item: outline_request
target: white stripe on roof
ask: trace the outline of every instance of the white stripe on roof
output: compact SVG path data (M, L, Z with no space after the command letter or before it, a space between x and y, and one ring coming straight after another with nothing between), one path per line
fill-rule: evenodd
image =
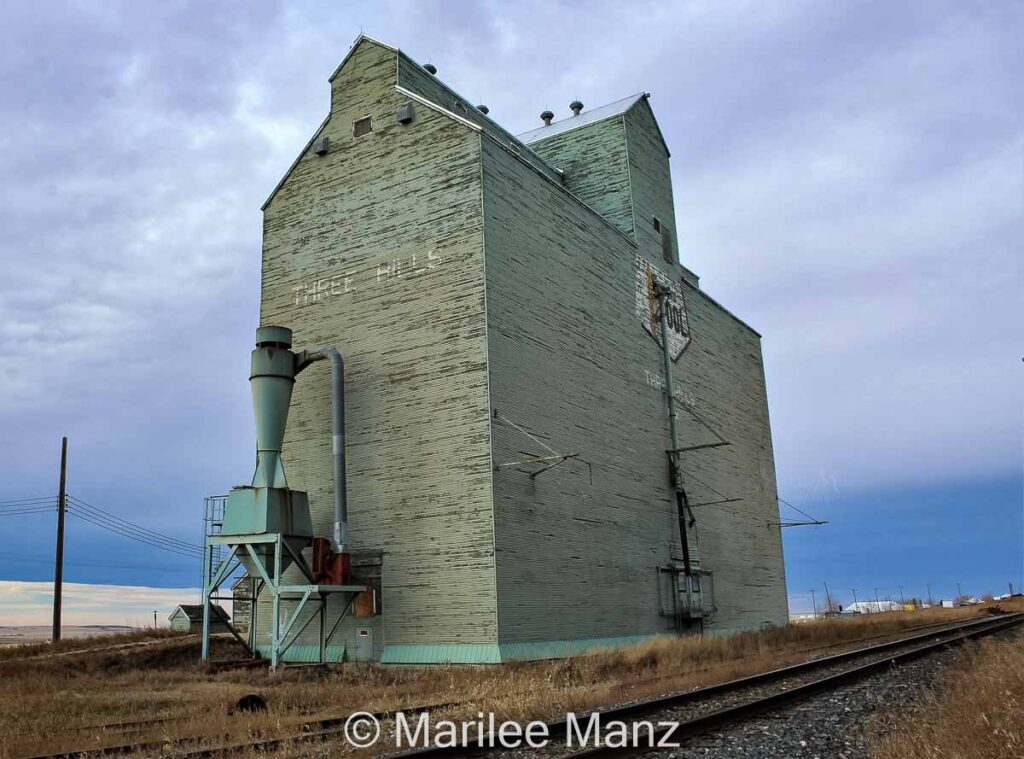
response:
M578 116L573 116L554 123L549 126L545 126L517 135L518 139L526 144L550 137L624 113L641 99L648 97L648 93L639 93L614 102L582 113Z

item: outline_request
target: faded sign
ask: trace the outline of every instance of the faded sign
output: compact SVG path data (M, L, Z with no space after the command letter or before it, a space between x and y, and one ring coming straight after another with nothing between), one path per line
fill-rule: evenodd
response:
M666 301L666 309L669 343L669 353L674 362L687 347L691 338L684 297L681 284L673 278L667 275L636 253L635 258L636 298L635 310L643 328L661 345L661 334L659 322L658 302L655 292L655 283L661 283L669 287L670 293Z
M389 258L367 266L333 272L325 272L290 287L293 298L293 305L300 306L315 304L331 298L347 295L363 288L370 288L387 285L417 277L435 269L441 264L442 258L436 251L431 250L421 254L413 254L403 257Z

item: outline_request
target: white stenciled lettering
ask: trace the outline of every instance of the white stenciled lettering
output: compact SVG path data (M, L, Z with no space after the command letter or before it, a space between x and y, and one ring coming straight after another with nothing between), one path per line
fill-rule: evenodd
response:
M433 250L423 253L413 253L406 257L393 258L373 264L366 268L325 274L317 277L308 282L297 284L291 287L294 305L303 306L320 302L328 298L340 297L359 291L361 283L375 283L379 285L386 285L393 282L409 280L438 268L442 262L442 256Z

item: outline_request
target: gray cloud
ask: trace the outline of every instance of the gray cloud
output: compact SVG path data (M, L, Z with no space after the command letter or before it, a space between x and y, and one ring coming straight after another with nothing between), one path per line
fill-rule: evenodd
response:
M844 487L985 477L1014 470L1019 464L1020 279L1021 175L1020 7L1008 4L920 3L484 3L384 3L357 11L340 4L66 4L58 8L7 4L0 12L0 250L5 273L0 294L0 447L7 452L1 473L17 495L52 491L53 450L61 433L72 435L77 490L118 510L139 510L147 524L194 534L202 496L245 479L251 465L251 425L245 379L248 347L257 317L261 203L328 109L327 78L361 28L439 66L441 76L514 132L534 127L547 106L561 114L576 96L592 107L647 89L671 147L683 261L697 271L709 292L764 333L781 492L805 496Z

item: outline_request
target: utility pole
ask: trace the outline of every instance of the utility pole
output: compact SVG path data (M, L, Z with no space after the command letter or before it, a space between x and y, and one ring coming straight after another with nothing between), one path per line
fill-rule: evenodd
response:
M854 602L854 606L857 610L859 613L859 609L857 606L858 602L857 601L856 593L856 589L851 589L852 594Z
M823 581L823 583L826 599L827 606L826 607L826 617L834 611L832 599L826 582Z
M64 529L66 502L67 441L68 439L65 435L62 440L58 501L58 512L54 584L54 598L52 632L52 641L57 643L61 638L61 619L63 568Z
M1012 581L1010 582L1009 583L1009 592L1011 596L1012 596L1014 592L1013 589L1013 585Z
M810 592L812 596L812 601L813 613L814 619L817 619L817 610L815 596L815 589L811 587Z
M157 610L153 610L153 617L154 629L158 628L157 627Z
M898 586L901 600L901 605L905 605L905 601L902 586Z
M963 596L960 583L959 581L955 584L957 584L958 594L957 599L957 603L961 600Z
M879 597L879 588L874 588L875 595L876 607L875 612L881 612Z
M928 598L928 602L929 606L933 606L932 594L930 588L930 583L926 585Z

